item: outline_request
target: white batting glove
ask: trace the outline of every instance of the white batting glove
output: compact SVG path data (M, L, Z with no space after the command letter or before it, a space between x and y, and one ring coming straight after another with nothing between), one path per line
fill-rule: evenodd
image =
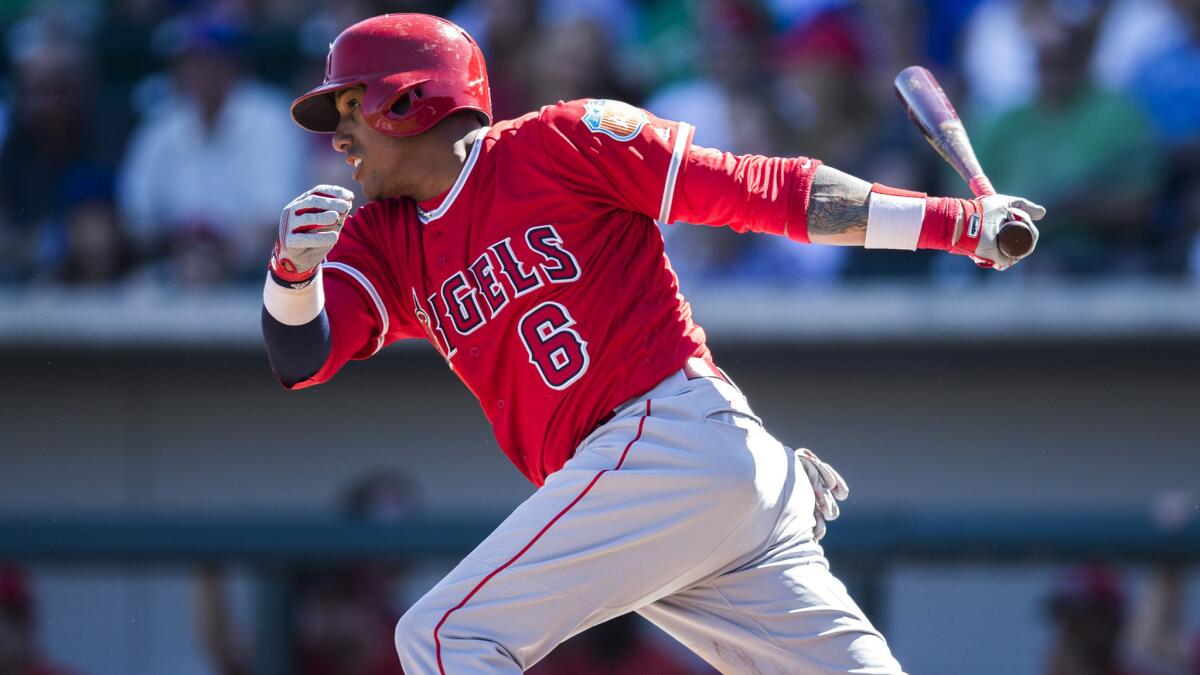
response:
M319 185L297 197L283 209L280 219L277 240L269 267L272 273L287 284L297 287L307 284L315 275L317 267L336 243L345 218L352 206L353 194L350 190L334 185Z
M831 466L820 459L817 455L807 448L793 450L803 466L815 496L814 518L815 522L813 530L815 540L820 541L825 535L827 522L837 519L841 513L838 502L846 499L849 494L848 485L838 472Z
M1003 270L1010 267L1029 254L1016 258L1005 255L998 246L997 238L1001 228L1007 221L1019 220L1029 227L1034 235L1030 254L1035 247L1040 233L1033 222L1043 218L1047 212L1045 208L1031 201L1019 197L997 194L969 201L962 199L963 213L963 228L958 240L954 245L951 252L970 256L979 266Z

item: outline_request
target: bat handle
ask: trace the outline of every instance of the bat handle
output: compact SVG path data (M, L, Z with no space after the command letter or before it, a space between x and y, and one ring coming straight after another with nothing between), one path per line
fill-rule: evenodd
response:
M983 197L996 194L995 190L990 181L983 173L969 177L968 184L973 194L977 197Z
M1012 258L1019 258L1029 254L1035 243L1032 231L1029 225L1019 220L1010 220L1002 225L997 236L997 244L1001 252ZM968 184L973 194L978 197L990 196L996 193L989 179L984 174L978 174L968 179Z

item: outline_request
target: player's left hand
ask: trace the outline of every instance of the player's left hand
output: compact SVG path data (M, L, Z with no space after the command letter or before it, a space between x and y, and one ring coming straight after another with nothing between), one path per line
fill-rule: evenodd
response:
M273 274L287 283L302 284L314 278L319 265L338 240L340 231L351 208L354 195L349 189L333 185L318 185L297 197L284 208L280 217L277 239L269 266Z
M951 252L969 255L979 266L1002 270L1007 269L1030 254L1017 258L1009 257L1000 250L997 239L1001 228L1005 223L1016 220L1028 225L1033 235L1033 245L1030 249L1030 253L1036 248L1039 232L1033 222L1043 218L1047 212L1045 208L1027 199L1005 195L997 194L976 199L969 202L963 201L964 209L962 230Z
M838 472L831 466L820 459L817 455L807 448L799 448L794 451L803 466L814 492L815 500L813 538L819 542L825 535L828 521L836 520L840 514L840 508L837 502L847 499L849 492L848 485Z

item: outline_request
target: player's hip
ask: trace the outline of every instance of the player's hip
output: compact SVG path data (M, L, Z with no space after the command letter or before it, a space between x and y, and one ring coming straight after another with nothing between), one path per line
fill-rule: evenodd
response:
M721 494L730 499L727 508L778 511L790 494L795 478L794 454L767 432L741 392L728 378L710 375L698 375L684 368L666 378L644 395L620 407L614 416L580 444L568 465L614 468L627 473L646 472L655 474L664 488L674 482L686 482L711 499Z

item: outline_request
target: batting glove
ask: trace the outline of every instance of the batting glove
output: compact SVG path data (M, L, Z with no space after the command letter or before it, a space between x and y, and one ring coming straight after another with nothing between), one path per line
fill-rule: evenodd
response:
M297 288L308 284L315 276L317 267L336 243L345 218L352 206L353 192L341 187L330 185L319 185L299 196L285 207L281 215L277 239L269 268L277 279Z
M1021 198L998 194L971 200L961 200L963 211L963 229L950 252L970 256L979 266L1003 270L1012 266L1025 256L1018 258L1009 257L1000 250L997 240L1000 230L1005 223L1016 220L1028 225L1033 235L1033 245L1030 252L1035 248L1040 233L1033 222L1042 219L1046 213L1045 208L1031 201Z
M841 513L838 502L846 499L849 494L848 485L838 472L831 466L820 459L817 455L807 448L793 450L803 466L815 496L813 539L819 541L825 536L827 522L837 519Z

